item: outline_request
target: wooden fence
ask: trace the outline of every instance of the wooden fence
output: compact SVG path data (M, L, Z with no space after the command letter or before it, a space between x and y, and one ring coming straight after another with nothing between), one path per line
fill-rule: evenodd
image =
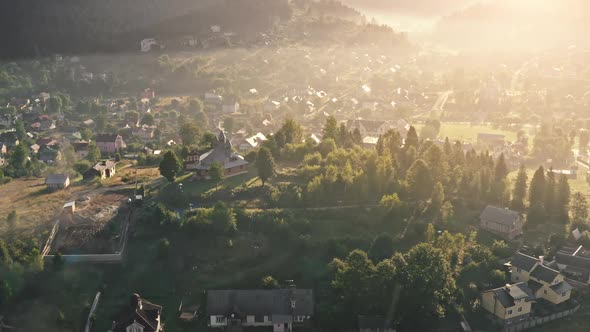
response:
M503 332L517 332L532 328L549 322L555 320L563 318L572 315L579 310L580 306L581 305L577 305L577 306L571 309L564 311L552 314L548 316L542 317L533 317L525 321L520 322L509 326L504 326Z

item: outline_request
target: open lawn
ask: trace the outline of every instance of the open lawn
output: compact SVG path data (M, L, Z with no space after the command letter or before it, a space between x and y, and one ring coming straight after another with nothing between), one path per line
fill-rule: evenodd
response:
M31 180L21 179L15 179L6 184L0 186L0 220L3 220L12 210L16 210L20 218L16 228L17 233L26 236L33 234L42 229L49 228L62 208L64 203L71 199L72 193L81 189L81 187L73 186L63 191L49 192L44 183L44 179L35 179ZM0 222L0 232L6 232L6 222Z
M500 134L505 135L508 141L516 141L516 131L511 131L495 128L490 125L473 125L469 123L457 123L443 122L441 125L441 129L439 134L439 138L443 139L447 137L452 141L460 140L461 141L477 143L477 134L479 133ZM415 126L419 134L423 126L420 124Z

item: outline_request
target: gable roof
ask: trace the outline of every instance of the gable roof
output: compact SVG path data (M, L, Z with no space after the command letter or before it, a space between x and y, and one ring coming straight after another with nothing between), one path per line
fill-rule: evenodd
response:
M162 307L140 298L139 295L133 294L139 302L139 305L135 306L128 304L113 318L113 332L126 332L127 327L135 322L138 323L144 327L144 332L157 332L158 324L158 320L161 315Z
M95 136L95 141L98 142L107 142L111 143L116 141L116 139L120 136L117 134L100 134Z
M45 183L48 184L64 184L69 177L67 174L51 174L47 176Z
M515 284L506 286L488 291L489 292L493 292L498 300L504 308L508 308L514 306L516 300L525 299L526 301L530 301L534 299L534 296L531 289L527 285L526 283L523 282Z
M531 271L530 276L534 278L545 282L550 283L560 274L559 271L557 271L540 264L539 264Z
M291 298L295 299L295 307L292 314L299 315L312 315L314 310L313 295L313 291L309 289L277 289L273 290L211 290L207 292L207 315L228 315L232 313L236 313L242 315L291 315Z
M539 289L541 289L543 286L544 285L532 279L527 282L528 287L530 288L534 295Z
M92 168L98 171L103 171L107 169L110 169L116 166L116 162L109 160L105 160L107 161L100 161Z
M480 218L492 222L510 226L514 225L519 218L518 212L507 209L500 208L488 205L481 213Z
M570 266L589 271L590 269L590 259L580 256L576 256L560 251L558 251L555 256L555 261L559 264Z
M551 286L550 288L554 291L559 294L566 292L573 289L573 288L570 284L565 281L563 281L561 282Z
M515 256L513 258L511 262L512 267L516 267L526 271L530 272L537 263L539 262L538 259L528 255L526 255L520 252L517 252Z
M89 143L85 141L79 141L71 144L76 152L83 151L89 150L88 149L88 147Z
M347 124L348 129L351 130L358 128L360 129L360 126L363 126L367 131L372 132L377 132L381 127L385 125L389 128L393 127L386 121L370 120L366 120L358 119L356 120L349 120Z

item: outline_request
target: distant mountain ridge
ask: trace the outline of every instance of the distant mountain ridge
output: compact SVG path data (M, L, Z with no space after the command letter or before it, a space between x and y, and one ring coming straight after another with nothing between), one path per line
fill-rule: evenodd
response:
M579 42L582 32L579 17L578 6L583 3L579 0L563 0L552 2L541 2L537 0L495 0L493 1L480 1L464 9L455 12L440 19L434 30L434 39L455 47L480 48L530 49L562 46Z
M384 16L389 11L393 14L403 14L423 17L438 17L462 8L474 2L474 0L391 0L342 0L342 2L361 10L375 10L384 11Z
M151 37L163 33L171 32L175 33L196 34L208 24L217 24L237 29L249 25L264 27L269 21L269 16L289 16L289 7L287 1L279 0L99 0L53 0L49 1L29 0L0 0L0 40L5 41L6 47L0 48L0 58L18 58L57 53L113 52L138 49L139 38Z

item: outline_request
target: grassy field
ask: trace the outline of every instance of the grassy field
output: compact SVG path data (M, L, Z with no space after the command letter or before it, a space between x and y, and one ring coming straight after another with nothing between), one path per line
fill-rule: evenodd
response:
M447 123L443 122L441 125L439 136L442 140L447 137L452 141L457 140L468 142L470 141L476 143L478 133L500 134L505 135L507 140L512 141L516 140L516 131L510 131L494 128L489 125L474 125L467 123ZM419 124L415 126L419 134L423 125Z
M44 228L53 223L55 218L60 211L64 203L71 199L74 192L83 189L82 187L74 186L64 191L48 192L43 179L35 179L31 180L21 179L16 179L4 185L0 186L0 220L5 218L12 210L16 210L20 219L16 227L17 233L25 236L30 235L36 231ZM6 225L3 221L0 225L0 232L6 231Z

